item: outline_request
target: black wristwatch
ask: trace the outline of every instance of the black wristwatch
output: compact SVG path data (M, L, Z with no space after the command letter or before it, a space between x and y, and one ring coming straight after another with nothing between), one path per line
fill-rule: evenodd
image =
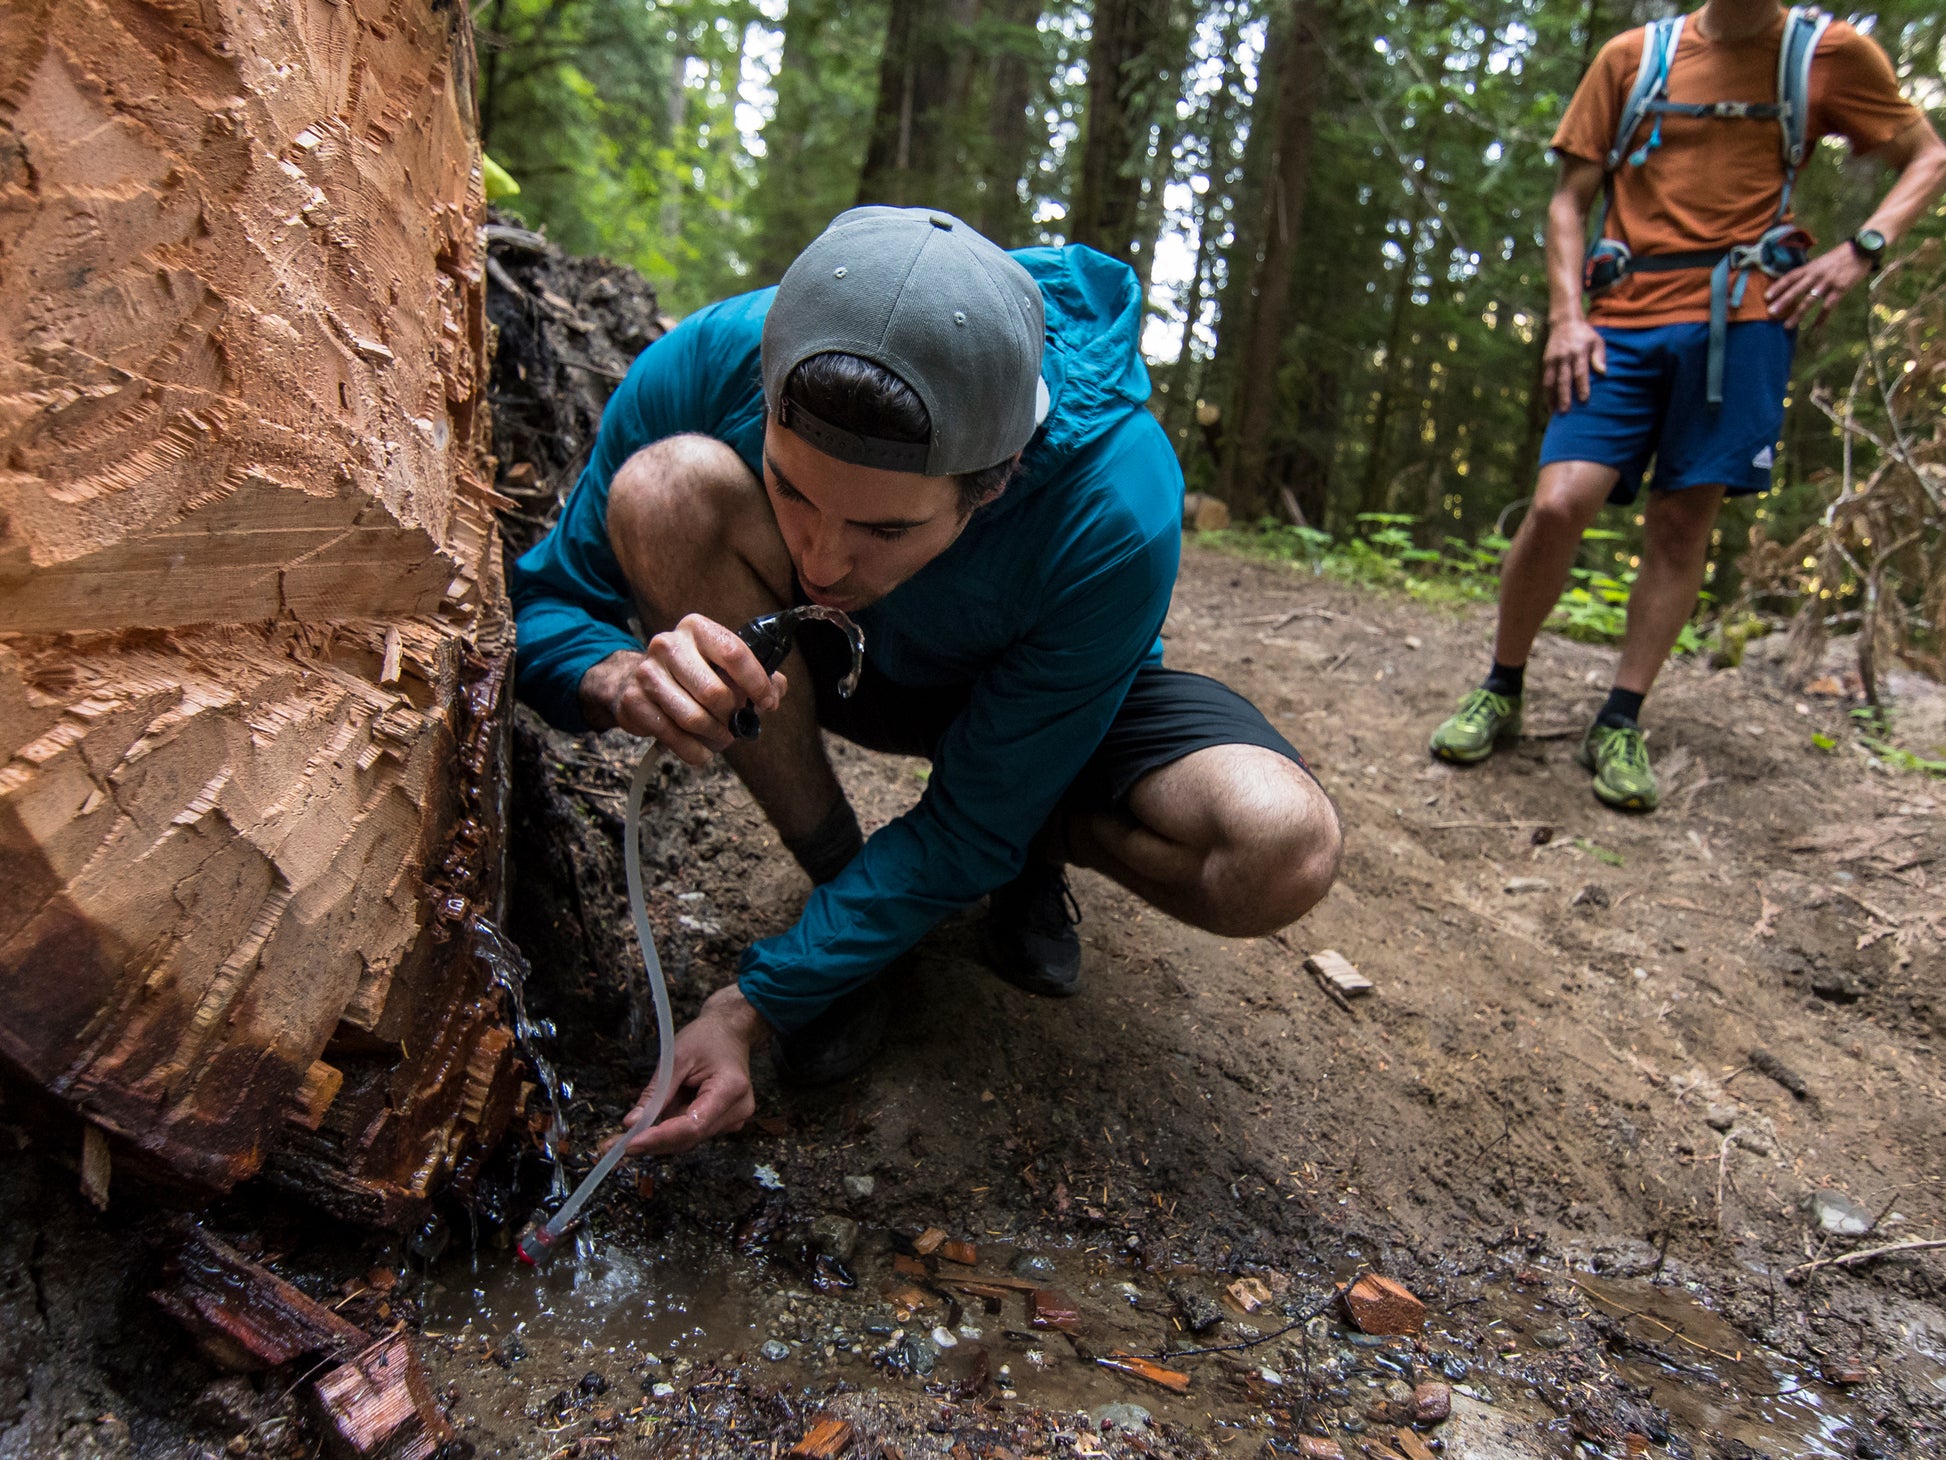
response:
M1872 273L1876 273L1882 265L1887 242L1886 236L1878 230L1867 227L1859 229L1848 241L1851 247L1863 261L1867 263Z

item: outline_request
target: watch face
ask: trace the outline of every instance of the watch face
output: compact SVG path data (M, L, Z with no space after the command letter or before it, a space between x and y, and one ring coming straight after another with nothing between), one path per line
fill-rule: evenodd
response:
M1856 241L1862 250L1868 253L1877 254L1883 251L1886 246L1886 239L1882 232L1867 228L1859 231L1855 236Z

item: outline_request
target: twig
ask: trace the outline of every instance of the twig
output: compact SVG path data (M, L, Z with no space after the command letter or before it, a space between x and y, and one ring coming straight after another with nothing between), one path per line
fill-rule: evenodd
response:
M1719 1172L1715 1196L1715 1205L1716 1225L1720 1233L1723 1229L1723 1193L1727 1170L1727 1158L1730 1150L1736 1143L1736 1132L1732 1131L1725 1134L1721 1143L1718 1161Z
M1508 819L1500 820L1462 820L1438 823L1421 824L1417 829L1430 831L1464 829L1529 829L1556 825L1553 821Z
M1928 1250L1946 1248L1946 1239L1913 1239L1855 1251L1835 1257L1816 1260L1788 1270L1786 1276L1795 1276L1826 1267L1842 1267L1898 1252Z
M1276 1340L1328 1311L1339 1301L1340 1293L1335 1287L1330 1294L1299 1314L1283 1327L1262 1336L1232 1344L1216 1345L1146 1354L1136 1354L1131 1357L1161 1360L1228 1352L1241 1352ZM1346 1289L1364 1275L1367 1269L1362 1264L1345 1283Z
M1838 896L1852 903L1891 928L1897 929L1903 926L1902 921L1855 894L1839 888L1833 888L1832 891Z
M1661 1328L1677 1341L1704 1354L1732 1363L1743 1362L1741 1353L1727 1354L1689 1338L1679 1328L1643 1311L1628 1308L1571 1277L1569 1283L1596 1301L1616 1310L1624 1322L1633 1319L1640 1319Z

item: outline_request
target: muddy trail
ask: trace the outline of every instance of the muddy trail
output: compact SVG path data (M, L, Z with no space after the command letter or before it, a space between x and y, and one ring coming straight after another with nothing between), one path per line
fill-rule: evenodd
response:
M1845 701L1784 694L1755 648L1741 669L1674 664L1649 707L1665 809L1632 819L1599 806L1572 756L1612 669L1613 651L1548 637L1531 672L1527 737L1480 769L1431 763L1423 739L1480 663L1487 612L1439 610L1191 547L1166 631L1170 663L1220 676L1253 698L1308 755L1343 812L1348 850L1339 884L1313 915L1278 939L1226 941L1176 925L1102 879L1080 874L1083 991L1065 1003L1025 997L980 963L977 908L938 929L905 962L889 1045L869 1072L830 1090L791 1091L758 1062L759 1114L738 1138L618 1177L593 1208L578 1251L536 1276L508 1257L524 1206L547 1190L541 1099L484 1208L384 1249L242 1198L208 1221L370 1330L410 1328L459 1435L452 1455L782 1455L823 1435L854 1456L1186 1455L1330 1454L1444 1455L1919 1456L1946 1453L1946 1251L1915 1246L1844 1266L1845 1253L1941 1237L1946 1198L1939 784L1815 747L1814 732L1848 745ZM15 1161L0 1453L312 1453L276 1375L222 1392L148 1318L115 1229ZM640 974L621 899L620 806L636 748L622 737L562 737L523 716L517 730L513 934L535 966L527 996L565 1083L573 1175L653 1069L653 1037L636 1038ZM679 1020L730 976L743 945L788 924L808 887L737 782L668 763L653 790L647 863ZM918 797L924 765L834 745L836 764L869 831ZM1360 1273L1383 1273L1425 1303L1424 1330L1397 1338L1358 1333L1333 1294ZM1337 949L1376 986L1341 1006L1303 968L1307 952Z

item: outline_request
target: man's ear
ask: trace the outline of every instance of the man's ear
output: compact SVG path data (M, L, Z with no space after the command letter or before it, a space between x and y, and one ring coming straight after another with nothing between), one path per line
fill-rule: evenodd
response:
M1016 453L1006 464L1006 472L999 482L982 496L976 508L988 506L1003 494L1019 466L1022 453Z

